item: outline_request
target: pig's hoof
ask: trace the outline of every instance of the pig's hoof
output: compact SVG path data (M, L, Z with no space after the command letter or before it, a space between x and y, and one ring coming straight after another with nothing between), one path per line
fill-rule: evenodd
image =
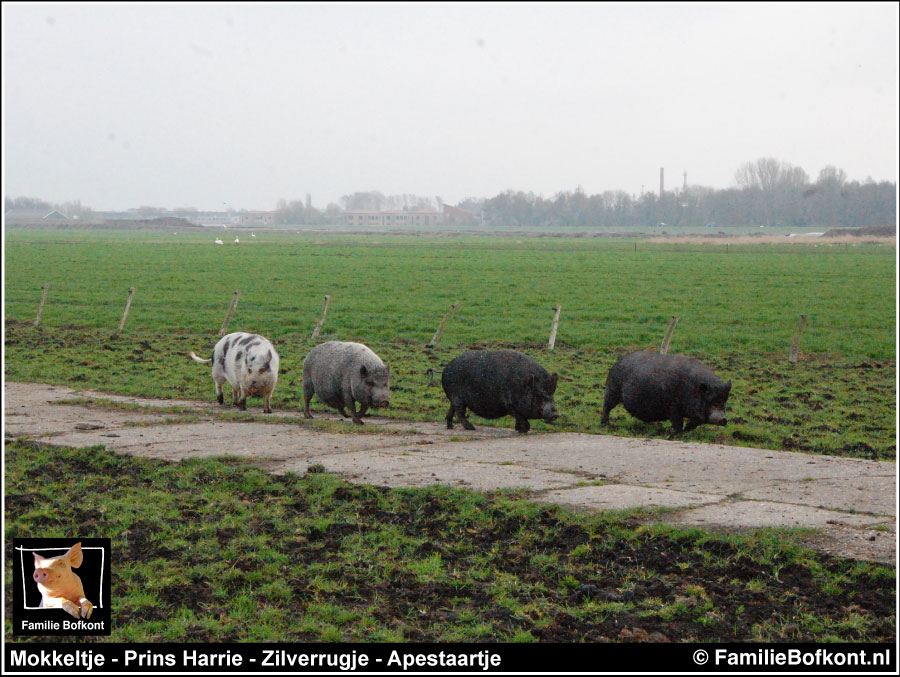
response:
M476 430L475 426L466 420L463 424L464 429L472 431Z
M272 410L269 408L264 408L263 413L272 413Z
M364 422L358 417L356 417L352 419L353 423L360 425L364 425Z
M68 613L76 619L80 618L80 608L69 600L65 600L62 604L62 608Z
M91 602L85 598L81 600L81 604L80 611L81 617L85 619L89 619L91 615L93 610L93 606Z
M311 419L314 417L308 412L304 412L304 418L307 419Z

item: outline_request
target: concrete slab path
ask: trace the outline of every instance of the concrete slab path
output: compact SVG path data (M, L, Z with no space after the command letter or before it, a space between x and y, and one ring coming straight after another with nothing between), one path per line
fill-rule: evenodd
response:
M443 422L406 422L372 416L363 429L348 422L327 432L313 428L298 413L273 413L280 423L217 420L214 414L235 410L204 402L138 398L42 384L7 382L5 386L5 438L28 438L55 445L79 447L101 444L116 452L174 460L192 456L234 455L244 457L272 472L304 472L315 463L354 482L398 487L444 484L476 490L528 487L534 500L560 504L576 510L616 510L649 506L669 509L651 519L675 524L727 529L782 526L815 528L815 533L800 540L823 551L842 556L892 563L896 561L897 464L799 453L675 441L571 433L517 434L509 428L479 425L477 431L447 430ZM173 407L199 414L195 422L178 422ZM103 407L103 399L136 405L135 410ZM318 407L317 420L342 421L337 414Z

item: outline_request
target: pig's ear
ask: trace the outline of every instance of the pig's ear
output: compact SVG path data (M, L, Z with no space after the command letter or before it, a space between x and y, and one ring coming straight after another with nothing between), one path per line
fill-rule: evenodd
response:
M366 378L368 372L364 364L360 368L360 373L361 377Z
M83 561L83 554L80 541L70 548L68 552L63 557L68 560L71 567L74 568L79 568Z
M549 388L550 394L552 394L556 391L558 384L558 375L555 371L550 377Z
M45 559L43 556L36 552L33 553L35 562L35 566L38 567L43 560Z
M732 385L732 381L730 380L725 384L724 391L727 393L729 393L731 389Z

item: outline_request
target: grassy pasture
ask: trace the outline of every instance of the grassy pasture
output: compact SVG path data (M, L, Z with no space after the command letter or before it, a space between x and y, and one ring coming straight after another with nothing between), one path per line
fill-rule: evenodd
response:
M664 437L668 427L637 423L618 407L610 430L599 427L603 380L620 351L658 345L672 314L682 315L671 349L699 356L734 383L727 428L699 427L687 439L874 458L895 456L894 249L881 246L705 246L571 238L264 235L216 247L216 234L10 231L6 239L5 378L41 381L167 398L214 398L208 370L185 356L211 349L235 288L243 293L230 330L257 330L272 339L282 355L282 372L273 403L274 410L299 409L302 363L326 293L333 297L321 339L364 340L393 365L392 408L384 414L404 419L440 420L447 411L443 392L423 375L471 346L515 346L560 373L558 430ZM723 534L643 524L651 511L581 515L526 500L526 492L480 494L441 487L401 490L351 485L322 472L274 477L235 459L187 459L177 464L118 455L101 448L68 449L14 441L4 446L7 562L12 536L110 536L115 554L113 641L434 641L438 642L707 641L894 641L895 572L889 567L831 558L798 547L790 530ZM799 364L788 365L787 354L799 312L810 314ZM463 302L432 355L422 349L455 300ZM123 336L111 340L131 285L138 289ZM545 350L555 304L563 306L556 351ZM32 328L42 283L52 284L41 328Z
M310 234L264 234L232 244L230 230L196 234L59 231L9 231L6 243L6 378L58 382L159 397L211 398L209 371L185 359L187 351L209 352L236 288L242 293L230 330L253 330L270 337L283 357L274 408L299 409L302 359L315 343L309 339L327 293L333 297L320 340L359 340L392 363L392 409L383 413L400 418L440 420L446 412L445 397L423 374L471 347L517 347L562 376L556 399L562 415L557 429L642 436L667 435L668 427L639 423L620 407L613 411L611 429L598 425L607 368L627 349L657 347L673 313L681 316L670 350L700 357L733 383L728 428L699 427L686 439L873 458L895 458L895 248L882 245L696 245L588 238L363 236ZM790 365L786 358L800 312L809 315L798 364ZM431 355L422 351L445 314L457 299L463 303ZM110 341L131 285L137 290L123 337ZM563 305L556 350L545 349L555 304ZM31 328L44 282L52 286L40 329ZM223 232L227 245L212 243Z
M323 472L274 477L237 459L189 459L176 463L118 455L101 448L67 449L14 442L6 446L6 511L7 563L12 561L11 538L22 535L110 537L114 551L112 642L335 642L575 642L626 641L893 642L895 635L895 572L889 567L826 557L789 543L790 532L766 530L740 536L641 524L648 511L578 515L558 507L532 503L513 491L482 494L442 487L397 490L351 485ZM11 584L11 564L6 571L7 595ZM48 641L40 636L16 641Z

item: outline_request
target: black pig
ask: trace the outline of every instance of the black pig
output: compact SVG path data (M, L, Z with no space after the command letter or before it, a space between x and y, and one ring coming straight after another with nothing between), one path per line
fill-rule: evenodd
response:
M555 420L558 416L553 397L558 381L557 373L550 374L534 359L522 353L512 350L476 351L467 352L451 361L442 372L442 386L451 404L446 420L448 428L453 428L454 413L466 430L476 430L466 417L467 408L480 417L494 419L507 415L515 416L515 431L525 434L530 430L529 419L542 419L549 423Z
M726 425L725 407L731 388L731 382L725 383L712 370L697 359L682 355L664 355L647 351L638 351L622 356L610 370L607 377L601 423L608 425L610 411L621 402L630 414L645 422L669 420L675 433L683 432L683 418L688 418L687 431L701 424L708 423L718 425Z

